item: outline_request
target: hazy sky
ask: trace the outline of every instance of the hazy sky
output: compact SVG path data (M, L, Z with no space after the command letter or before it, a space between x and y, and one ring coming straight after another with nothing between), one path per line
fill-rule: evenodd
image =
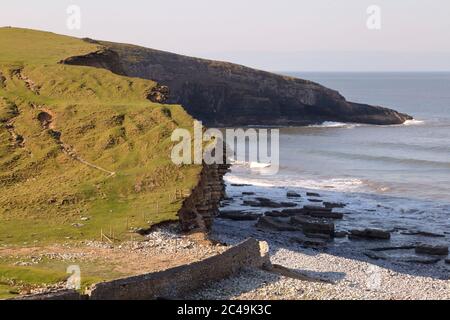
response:
M0 24L46 30L64 34L138 44L145 46L184 54L230 61L269 70L284 71L427 71L450 71L450 1L446 0L308 0L126 0L72 0L2 1L0 8ZM66 26L67 16L66 9L71 3L81 8L81 30L71 30ZM369 30L365 24L369 16L366 11L370 5L378 5L381 10L381 30Z

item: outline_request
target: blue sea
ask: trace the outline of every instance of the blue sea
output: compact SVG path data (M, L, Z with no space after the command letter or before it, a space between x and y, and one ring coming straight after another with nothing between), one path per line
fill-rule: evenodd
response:
M296 190L300 192L315 190L328 200L348 203L346 210L355 214L348 220L349 228L360 225L384 228L393 227L450 234L450 73L305 73L297 72L287 74L316 82L338 91L350 101L386 106L411 115L415 119L402 125L384 126L330 122L314 126L294 128L280 128L280 172L272 176L259 175L257 171L242 165L233 166L232 172L226 176L227 183L245 183L253 186L245 188L275 198L285 199L286 190ZM238 193L243 190L230 187L229 193Z

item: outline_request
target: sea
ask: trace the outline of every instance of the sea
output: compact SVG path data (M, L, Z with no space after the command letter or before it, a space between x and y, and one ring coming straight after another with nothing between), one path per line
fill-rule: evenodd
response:
M318 192L324 201L347 203L345 210L349 215L339 227L343 229L369 227L384 229L431 232L446 236L440 240L446 242L450 236L450 73L317 73L291 72L286 74L313 81L340 92L347 100L393 108L398 111L411 115L414 119L401 125L381 126L351 123L327 122L306 127L290 127L280 128L280 168L277 175L262 175L263 168L255 168L245 163L233 165L231 172L225 176L230 196L241 196L243 191L250 192L276 200L286 200L286 191L296 191L303 195L302 204L318 204L309 200L305 192ZM227 209L245 209L237 202ZM236 188L235 184L245 184Z

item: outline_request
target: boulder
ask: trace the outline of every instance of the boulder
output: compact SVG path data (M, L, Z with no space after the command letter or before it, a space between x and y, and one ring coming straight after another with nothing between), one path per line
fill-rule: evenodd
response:
M438 258L428 258L422 257L412 256L410 257L406 257L399 259L399 261L404 262L412 263L427 264L434 264L440 261L440 259Z
M346 204L344 203L325 202L322 204L327 208L332 208L330 209L338 208L342 208L346 207Z
M368 250L366 251L364 251L364 255L365 255L370 258L376 260L386 260L387 258L387 257L384 253L380 252L376 252Z
M297 206L297 204L292 202L276 202L270 199L261 197L258 197L254 199L256 200L244 200L243 204L246 205L254 207L261 207L274 208L293 207Z
M303 208L304 210L309 211L324 211L331 212L332 210L331 208L327 208L320 206L309 205L305 205Z
M256 225L255 226L260 229L272 230L279 231L298 231L302 229L272 217L267 216L263 216L261 217L260 217Z
M281 210L281 212L289 215L290 216L296 215L305 214L305 210L302 208L295 208L291 209L285 209Z
M334 235L336 239L337 238L343 238L347 236L348 234L348 232L344 231L335 231Z
M400 233L403 235L411 235L416 236L433 237L438 237L445 238L445 235L443 234L439 234L423 231L405 231Z
M289 202L281 202L280 205L282 205L284 207L288 208L292 207L296 207L298 205L297 203Z
M256 207L260 206L260 202L252 200L244 200L242 204L248 206Z
M447 255L449 254L449 250L448 246L438 245L419 244L421 245L416 246L415 251L418 254L439 255Z
M372 248L369 250L377 252L386 251L405 250L410 250L415 249L415 246L411 245L406 245L402 246L396 246L380 247Z
M377 229L373 229L367 228L368 229L360 230L351 230L349 235L349 239L359 239L378 240L389 240L390 238L390 233L386 231Z
M278 211L268 211L263 215L273 217L279 217L284 218L289 217L291 216L287 213L282 212Z
M253 192L242 192L242 195L255 195L255 193Z
M299 198L302 196L298 193L293 191L288 191L287 193L287 197L290 198Z
M319 239L327 241L331 240L333 237L333 235L332 234L318 233L306 232L308 231L303 230L304 235L309 238Z
M321 195L317 193L311 192L307 192L307 194L306 195L310 197L321 197Z
M291 241L299 244L303 247L310 248L321 248L326 247L327 243L326 241L319 239L314 239L307 237L302 237L298 236L300 237L294 237L290 238Z
M326 221L318 220L299 216L295 216L290 219L291 224L300 227L304 233L313 234L326 234L333 238L335 228L334 224Z
M222 211L217 217L222 219L226 219L240 221L248 221L257 220L260 216L261 215L249 213L237 211Z
M317 211L314 211L306 213L309 215L309 216L318 218L337 219L342 219L343 217L343 213L333 212L329 212L323 211L325 212Z

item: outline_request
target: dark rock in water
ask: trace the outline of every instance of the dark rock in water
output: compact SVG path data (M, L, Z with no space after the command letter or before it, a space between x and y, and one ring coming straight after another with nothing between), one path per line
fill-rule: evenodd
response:
M253 195L256 193L252 192L242 192L242 195Z
M225 219L240 221L248 221L257 220L260 216L261 215L255 214L242 212L228 211L222 211L218 216L218 218Z
M390 238L390 234L389 232L377 229L373 229L367 228L368 229L360 230L350 230L349 239L363 239L372 240L370 239L379 240L389 240Z
M321 197L321 195L317 193L309 192L307 192L306 195L310 197Z
M450 259L445 259L445 263L448 264L450 264Z
M256 225L255 226L260 229L264 229L278 231L300 231L301 229L299 228L282 221L278 220L275 218L267 216L264 216L260 217Z
M282 206L287 208L291 207L295 207L299 205L297 203L289 202L281 202L280 205L282 205Z
M319 239L314 239L306 237L302 237L298 236L300 237L294 237L290 238L291 241L299 244L303 247L310 248L322 248L327 246L327 242L323 240Z
M386 260L388 257L384 254L380 252L376 252L368 250L364 252L364 256L365 255L370 258L376 260Z
M449 250L448 246L436 245L432 245L422 244L416 246L415 251L418 254L438 255L447 255L449 254Z
M441 237L445 238L445 235L443 234L439 234L423 231L406 231L404 232L400 232L400 234L405 235L421 236L428 237Z
M304 233L317 234L326 234L333 238L335 227L333 223L321 220L317 220L305 217L294 216L290 219L291 224L301 227Z
M312 217L320 218L335 219L342 219L343 217L343 213L334 212L318 211L311 211L306 214Z
M243 205L251 206L253 207L257 207L261 206L261 203L257 201L249 200L244 200L243 203Z
M348 232L344 231L336 231L334 234L335 238L343 238L347 236L348 234Z
M293 191L288 191L287 193L287 197L290 198L299 198L302 196L298 193Z
M325 202L322 204L326 207L324 208L332 208L330 209L338 208L342 208L346 207L346 204L344 203L337 203L329 202Z
M327 208L320 206L309 205L305 205L303 208L308 211L324 211L331 212L332 210L331 208Z
M309 212L311 213L307 213L312 217L318 218L335 219L342 219L344 216L344 214L339 212Z
M308 201L313 202L319 203L324 201L323 200L317 199L308 199Z
M304 214L306 213L304 209L302 208L297 208L293 209L284 209L280 212L285 213L291 216L299 214Z
M263 215L273 217L279 217L283 218L290 217L290 214L284 212L276 211L268 211Z
M262 202L271 202L272 200L268 198L262 197L256 197L255 200Z
M401 250L410 250L415 249L416 246L410 245L407 245L403 246L398 246L382 247L372 248L369 250L378 252L382 251L386 251Z
M241 187L252 186L249 184L240 184L232 183L231 186L237 187Z
M333 237L333 236L329 234L319 233L315 233L307 232L303 231L304 235L309 238L320 239L328 241L332 239Z
M258 197L259 198L255 198L255 200L244 200L243 204L246 205L254 207L279 208L288 207L293 207L297 206L297 204L292 202L276 202L270 199L266 198Z
M409 257L405 257L398 260L398 261L411 263L428 264L434 264L440 261L442 259L436 258L428 258L413 256Z

